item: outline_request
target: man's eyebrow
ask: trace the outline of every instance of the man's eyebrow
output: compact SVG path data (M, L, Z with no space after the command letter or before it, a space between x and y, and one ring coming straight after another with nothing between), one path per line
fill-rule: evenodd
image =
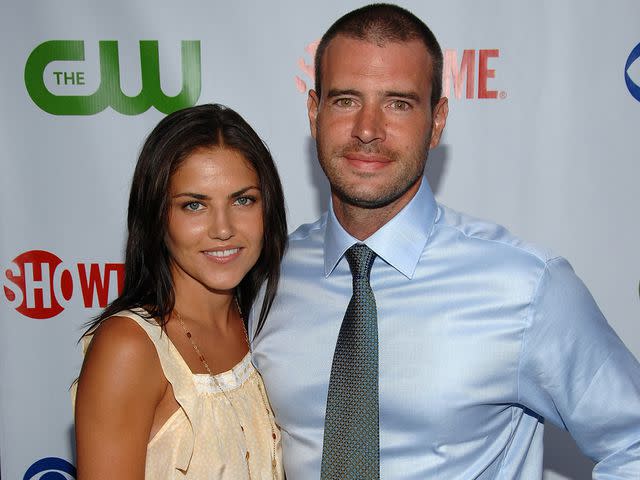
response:
M421 101L420 95L412 91L401 91L391 90L389 91L384 91L382 94L384 98L396 98L409 100L418 103ZM327 94L328 98L333 98L345 95L348 96L361 96L361 92L357 90L353 89L330 89Z
M355 96L359 96L360 92L356 90L352 89L330 89L327 94L328 98L331 98L344 95Z
M419 103L421 99L420 95L414 92L408 91L410 92L394 91L386 91L384 96L388 98L390 97L410 100Z

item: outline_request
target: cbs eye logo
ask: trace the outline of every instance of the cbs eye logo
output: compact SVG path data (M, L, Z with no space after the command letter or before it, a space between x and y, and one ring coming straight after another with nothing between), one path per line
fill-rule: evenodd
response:
M23 480L75 480L77 474L76 469L72 464L65 460L54 457L47 457L37 461L28 468L24 475Z
M629 55L625 65L625 82L630 93L636 100L640 102L640 84L634 82L634 81L629 74L629 71L632 65L640 58L640 43L636 45ZM636 73L640 71L640 68L635 68ZM640 78L640 75L635 75L636 79Z

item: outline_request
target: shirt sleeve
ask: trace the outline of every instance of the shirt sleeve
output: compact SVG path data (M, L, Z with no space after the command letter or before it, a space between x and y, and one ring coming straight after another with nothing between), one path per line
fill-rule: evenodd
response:
M640 479L640 365L606 321L589 292L565 259L556 258L547 262L529 308L528 322L522 339L522 352L518 374L518 398L523 405L559 426L568 430L583 453L596 462L593 474L593 480Z

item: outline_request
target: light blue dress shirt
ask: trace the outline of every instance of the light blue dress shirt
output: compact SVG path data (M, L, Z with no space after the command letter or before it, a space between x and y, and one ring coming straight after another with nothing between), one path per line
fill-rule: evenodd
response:
M640 366L605 320L590 294L565 260L517 239L502 227L466 216L437 204L425 180L419 191L401 212L364 242L377 254L370 278L378 309L379 337L380 478L394 480L541 479L542 473L544 419L568 430L586 456L597 462L593 476L597 479L640 479ZM322 218L293 232L283 265L280 289L263 331L252 340L253 360L263 377L277 420L282 429L285 468L288 480L317 480L320 474L326 402L332 359L341 322L352 292L351 276L344 252L357 241L342 228L331 209Z

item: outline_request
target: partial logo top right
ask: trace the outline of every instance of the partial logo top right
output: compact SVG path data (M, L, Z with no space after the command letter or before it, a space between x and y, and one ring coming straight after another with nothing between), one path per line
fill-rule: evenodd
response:
M625 68L625 82L630 93L636 100L640 102L640 84L635 82L630 73L631 69L637 82L640 82L640 61L636 62L640 57L640 43L634 47L626 61ZM634 63L637 62L633 69L630 68Z

